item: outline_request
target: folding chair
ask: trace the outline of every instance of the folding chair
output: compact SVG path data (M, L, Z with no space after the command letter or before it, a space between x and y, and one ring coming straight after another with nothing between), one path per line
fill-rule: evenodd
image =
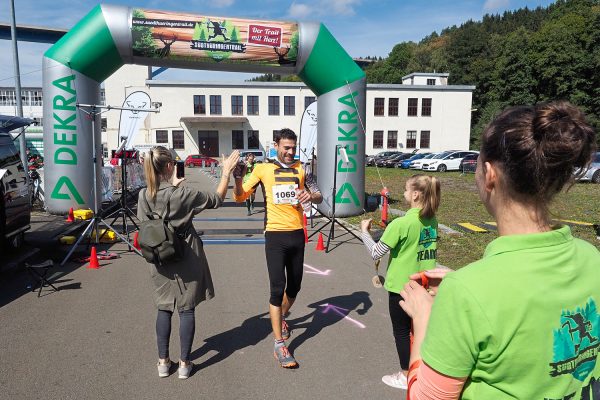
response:
M31 265L26 263L25 267L35 281L35 284L32 284L32 292L34 292L39 284L38 298L39 296L40 298L43 287L51 287L55 292L60 290L48 281L47 276L50 270L54 265L53 261L49 259L41 263Z

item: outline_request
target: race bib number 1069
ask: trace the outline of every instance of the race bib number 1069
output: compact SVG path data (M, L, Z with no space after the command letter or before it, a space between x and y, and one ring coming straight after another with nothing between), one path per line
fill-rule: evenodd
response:
M296 184L291 184L287 185L275 185L272 187L273 195L273 204L290 204L294 205L298 203L296 195L296 190L299 186Z

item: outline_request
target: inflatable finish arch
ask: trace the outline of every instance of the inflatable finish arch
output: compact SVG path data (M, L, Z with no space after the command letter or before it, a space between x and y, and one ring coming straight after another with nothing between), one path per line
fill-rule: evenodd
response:
M51 213L64 214L71 208L92 208L94 192L100 201L100 190L93 191L92 134L96 138L97 154L101 154L100 123L95 124L95 133L85 113L77 108L76 104L100 104L100 83L126 63L157 66L243 72L297 74L318 97L318 180L324 199L320 210L330 216L334 201L336 205L336 217L362 214L364 199L364 163L365 137L364 133L366 85L365 75L322 24L272 21L257 21L150 10L110 5L98 5L62 38L44 54L43 65L44 114L45 182L46 204ZM338 145L347 146L349 164L334 160ZM333 175L337 173L337 191L333 194ZM101 181L100 168L96 168L98 186Z

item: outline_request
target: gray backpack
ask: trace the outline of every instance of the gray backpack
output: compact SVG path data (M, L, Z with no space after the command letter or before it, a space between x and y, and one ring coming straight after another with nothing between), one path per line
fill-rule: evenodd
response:
M162 213L158 213L152 210L149 204L145 192L139 194L144 197L150 211L147 214L148 220L141 222L139 226L138 241L143 256L148 262L160 265L182 259L185 251L185 238L174 229L169 220L165 218L169 213L170 199L174 190L169 197Z

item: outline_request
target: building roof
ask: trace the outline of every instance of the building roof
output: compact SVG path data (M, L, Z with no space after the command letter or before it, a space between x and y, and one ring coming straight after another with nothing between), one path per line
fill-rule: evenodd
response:
M419 76L436 77L448 77L449 73L421 72L415 72L413 73L412 73L402 77L403 80L406 79L413 77Z
M243 116L233 117L229 117L207 116L206 117L200 116L195 116L191 117L180 117L180 121L184 123L227 123L244 122L248 122L248 118Z

